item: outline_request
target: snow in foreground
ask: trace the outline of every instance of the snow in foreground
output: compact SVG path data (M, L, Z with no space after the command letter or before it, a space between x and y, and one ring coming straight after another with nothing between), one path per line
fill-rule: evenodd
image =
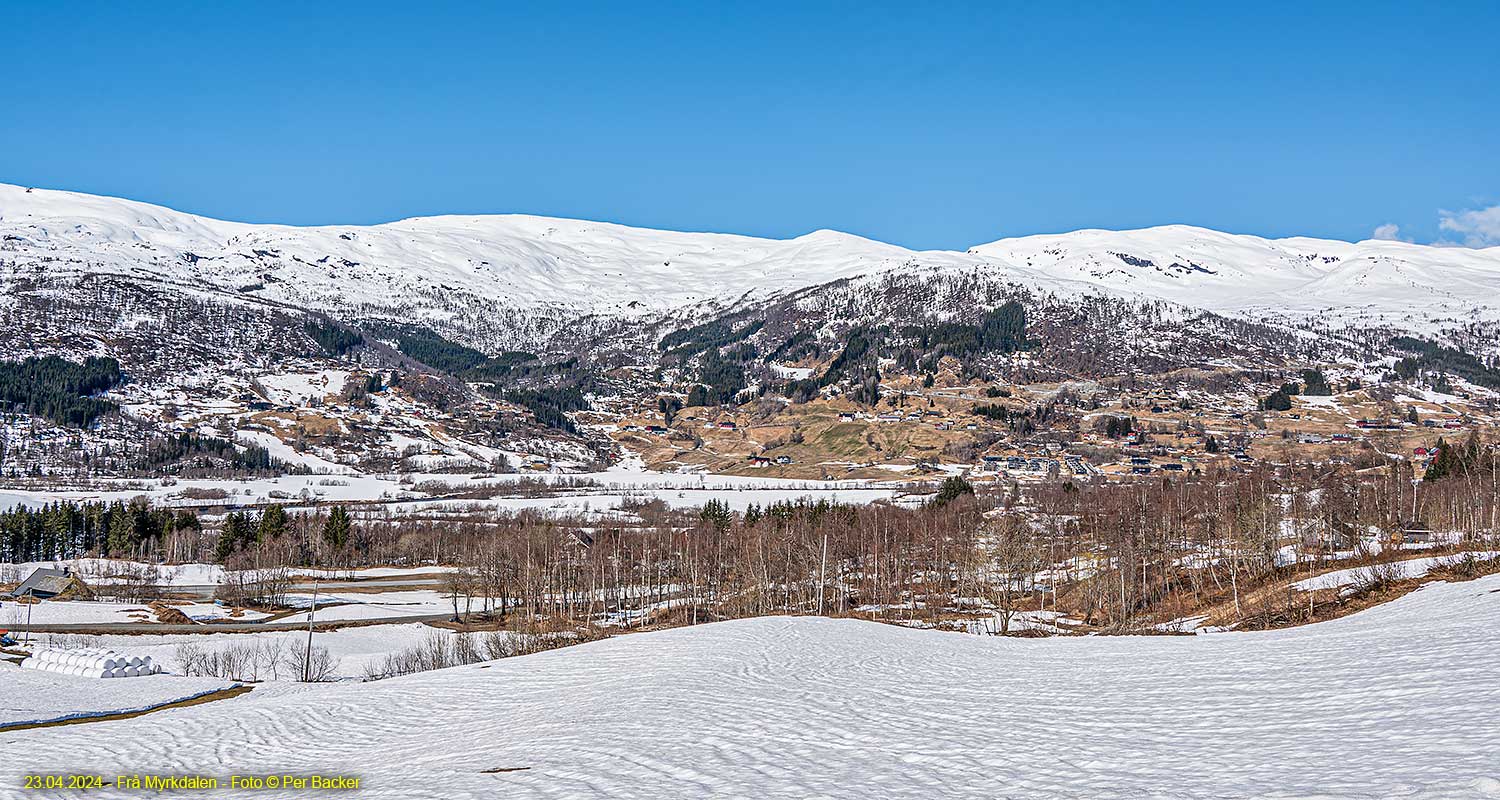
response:
M270 692L137 718L0 737L0 747L24 757L0 759L0 796L17 790L20 774L87 767L111 776L119 771L347 772L364 776L363 798L591 797L1144 797L1489 797L1500 793L1500 625L1500 575L1465 583L1437 584L1350 618L1283 631L1192 637L1105 637L1014 640L922 631L848 620L773 617L627 636L547 653L368 684L340 684L287 694Z
M158 675L110 680L59 674L19 668L7 663L0 663L0 726L142 710L172 702L189 699L233 686L234 682L210 678L188 678L166 675ZM12 757L16 754L16 737L29 737L34 733L0 734L3 750ZM13 783L0 787L0 796L21 784Z

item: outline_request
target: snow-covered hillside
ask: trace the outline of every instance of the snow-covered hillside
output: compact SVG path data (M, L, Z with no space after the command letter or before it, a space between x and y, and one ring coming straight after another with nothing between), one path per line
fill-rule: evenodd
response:
M1428 329L1433 316L1495 320L1500 312L1500 247L1481 250L1426 246L1396 241L1370 240L1357 243L1301 237L1275 240L1178 225L1131 231L1085 230L1064 234L1005 239L972 248L970 253L1014 265L1056 281L1074 281L1118 292L1162 299L1224 314L1243 316L1381 321L1416 330Z
M1298 238L1273 240L1182 226L1118 232L1092 230L1001 240L963 251L915 251L829 230L786 240L640 229L613 224L517 215L424 217L371 226L300 227L223 222L133 201L0 184L0 278L39 272L55 278L78 273L106 273L319 310L403 312L403 319L444 319L466 302L547 313L554 319L585 315L634 316L686 309L710 309L857 276L893 271L981 273L994 280L1058 294L1099 294L1166 301L1229 315L1381 323L1428 331L1436 320L1500 319L1500 248L1473 250L1382 241L1348 242Z
M8 258L50 256L45 271L102 272L163 280L186 287L214 286L255 297L318 308L393 307L424 296L447 300L455 291L513 307L559 307L582 313L637 314L818 285L847 276L897 267L913 254L901 248L831 231L818 231L787 241L733 235L658 231L605 223L516 215L426 217L370 226L301 227L223 222L137 202L0 184L0 253ZM960 254L940 254L938 260L963 260Z
M1500 643L1500 575L1465 583L1431 585L1399 600L1341 620L1279 631L1179 637L992 638L913 630L854 620L762 618L627 636L546 653L365 684L289 689L266 685L241 698L115 722L33 731L17 743L26 757L0 761L0 797L17 793L21 774L87 769L107 775L190 771L217 776L292 772L361 775L361 796L374 798L609 797L1170 797L1479 798L1500 792L1500 689L1492 659Z

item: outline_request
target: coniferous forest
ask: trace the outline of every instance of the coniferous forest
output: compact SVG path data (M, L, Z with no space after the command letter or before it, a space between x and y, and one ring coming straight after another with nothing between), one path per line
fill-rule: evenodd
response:
M117 384L121 377L119 363L113 358L90 357L80 364L56 356L28 357L21 361L0 362L0 403L49 420L58 425L85 427L101 416L115 409L114 403L93 396Z

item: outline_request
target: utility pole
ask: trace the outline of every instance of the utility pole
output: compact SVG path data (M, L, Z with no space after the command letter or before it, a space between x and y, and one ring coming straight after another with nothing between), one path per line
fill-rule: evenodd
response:
M35 605L34 589L28 589L27 594L28 601L27 606L27 628L25 640L25 644L29 645L30 640L32 607Z
M310 665L314 627L319 582L315 579L311 608L309 616L307 644L304 655L304 659L303 682L310 682Z
M827 552L828 536L825 528L822 538L822 549L819 584L817 598L818 612L819 616L824 614L824 596L826 585Z

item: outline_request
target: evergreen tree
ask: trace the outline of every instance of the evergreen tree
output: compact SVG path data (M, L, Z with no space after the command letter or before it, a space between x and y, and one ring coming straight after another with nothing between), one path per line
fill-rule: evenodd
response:
M1333 391L1320 369L1309 369L1302 372L1304 386L1302 393L1307 395L1322 396L1332 395Z
M255 530L247 516L239 512L232 512L227 514L221 528L215 552L215 559L222 563L248 541L253 539Z
M127 555L131 550L135 527L133 516L122 504L116 504L111 508L108 526L107 551L110 557L121 557Z
M717 529L722 531L728 527L733 518L733 514L726 501L715 499L707 501L700 512L700 519L710 523Z
M932 501L932 505L940 507L965 495L974 495L973 486L962 476L954 475L946 479Z
M261 515L256 535L257 541L262 542L274 540L282 536L286 531L288 523L288 518L281 504L272 504Z
M676 414L683 406L682 399L674 396L660 396L658 399L658 410L662 413L665 426L670 427L674 420Z
M325 522L322 534L325 541L335 549L342 549L350 539L351 523L346 507L339 505L332 508Z
M1283 386L1265 398L1262 402L1262 406L1264 410L1287 411L1292 408L1291 396L1295 392L1287 392L1287 386Z

